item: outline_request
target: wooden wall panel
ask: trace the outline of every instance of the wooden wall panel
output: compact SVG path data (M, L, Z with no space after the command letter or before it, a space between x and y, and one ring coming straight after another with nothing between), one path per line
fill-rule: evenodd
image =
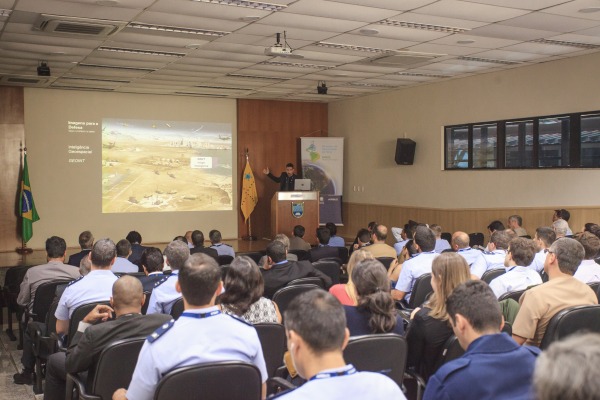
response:
M262 173L263 168L269 167L274 175L279 175L285 168L286 163L291 162L295 164L298 170L300 160L298 146L300 137L313 136L327 136L328 116L327 104L319 103L275 101L263 100L245 100L239 99L237 103L237 131L238 177L242 174L245 164L245 151L248 147L251 166L255 175L259 202L251 218L253 235L259 238L270 237L270 201L274 193L278 190L279 186ZM239 216L239 236L243 237L249 233L240 211ZM237 192L241 193L242 179ZM239 197L237 207L239 209Z
M20 238L18 229L17 202L19 191L20 156L20 147L24 140L24 89L20 87L8 87L0 86L0 167L2 172L0 176L0 229L0 251L14 251L16 247L20 246Z

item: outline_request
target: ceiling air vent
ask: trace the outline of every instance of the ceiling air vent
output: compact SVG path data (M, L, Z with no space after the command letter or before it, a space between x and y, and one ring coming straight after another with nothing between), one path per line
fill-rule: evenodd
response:
M0 82L3 84L22 85L33 86L37 86L45 84L48 82L48 78L40 78L33 76L0 76Z
M99 37L107 37L117 32L127 25L127 22L121 21L115 21L63 16L45 14L41 14L34 25L34 29L40 30L48 33L52 33L60 35L79 35Z

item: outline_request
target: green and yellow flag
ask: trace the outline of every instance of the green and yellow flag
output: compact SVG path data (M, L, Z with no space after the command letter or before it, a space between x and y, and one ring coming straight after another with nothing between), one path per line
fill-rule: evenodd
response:
M242 186L241 203L241 210L243 215L246 222L253 211L258 201L257 191L256 190L255 179L251 168L249 162L247 154L246 156L246 165L243 174Z
M35 207L32 195L29 178L27 159L27 155L25 152L24 159L24 164L22 173L21 190L21 204L22 226L22 238L24 243L27 243L33 235L32 224L40 219Z

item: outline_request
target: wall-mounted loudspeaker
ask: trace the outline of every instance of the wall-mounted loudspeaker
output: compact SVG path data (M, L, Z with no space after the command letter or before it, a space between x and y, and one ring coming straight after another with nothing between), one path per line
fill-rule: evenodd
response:
M403 138L399 138L397 141L395 157L395 162L399 165L411 165L413 164L416 145L416 142L410 139Z

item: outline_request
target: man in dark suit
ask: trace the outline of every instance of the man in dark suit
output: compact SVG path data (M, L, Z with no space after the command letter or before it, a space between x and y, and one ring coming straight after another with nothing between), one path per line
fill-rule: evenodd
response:
M286 171L281 173L279 177L274 176L270 171L268 167L263 170L263 173L267 175L270 179L280 184L280 191L294 191L295 179L297 179L297 174L296 176L294 166L291 162L286 165Z
M330 236L331 234L329 229L325 227L321 227L317 229L316 234L319 242L319 246L310 250L309 252L310 256L310 261L315 262L323 258L334 257L339 257L339 251L337 247L330 247L328 243L329 243Z
M143 252L141 260L142 267L146 276L138 277L142 284L144 292L150 292L153 290L155 283L164 277L163 273L164 259L160 249L153 247L147 247Z
M94 237L90 231L85 231L80 233L78 241L81 248L81 251L70 256L67 264L74 266L79 268L81 260L88 255L91 250L94 243Z
M138 265L139 269L139 272L142 272L141 260L142 254L145 248L145 247L141 245L142 241L142 238L140 233L136 231L130 231L126 237L126 241L127 239L131 244L131 250L132 252L128 259L132 263Z
M47 363L44 399L48 400L57 399L63 400L65 396L66 373L77 373L87 370L96 363L99 355L106 346L115 341L130 338L145 337L170 320L171 316L162 314L141 315L141 306L144 301L141 282L136 278L131 276L124 276L114 282L111 300L112 308L105 305L98 305L84 318L77 331L69 348L66 353L59 352L50 356ZM117 319L107 321L112 315L113 311ZM90 325L97 322L102 322L95 325Z
M299 278L310 277L319 277L327 288L333 283L330 278L322 272L315 269L309 261L299 261L295 262L286 260L286 252L285 245L279 241L273 241L267 247L268 264L261 271L263 275L264 283L264 297L271 298L277 290L285 286L291 281Z
M204 238L203 232L199 230L192 231L191 237L194 247L190 249L190 254L201 253L207 254L213 258L218 261L218 254L217 250L209 247L205 247L204 244L205 239Z

